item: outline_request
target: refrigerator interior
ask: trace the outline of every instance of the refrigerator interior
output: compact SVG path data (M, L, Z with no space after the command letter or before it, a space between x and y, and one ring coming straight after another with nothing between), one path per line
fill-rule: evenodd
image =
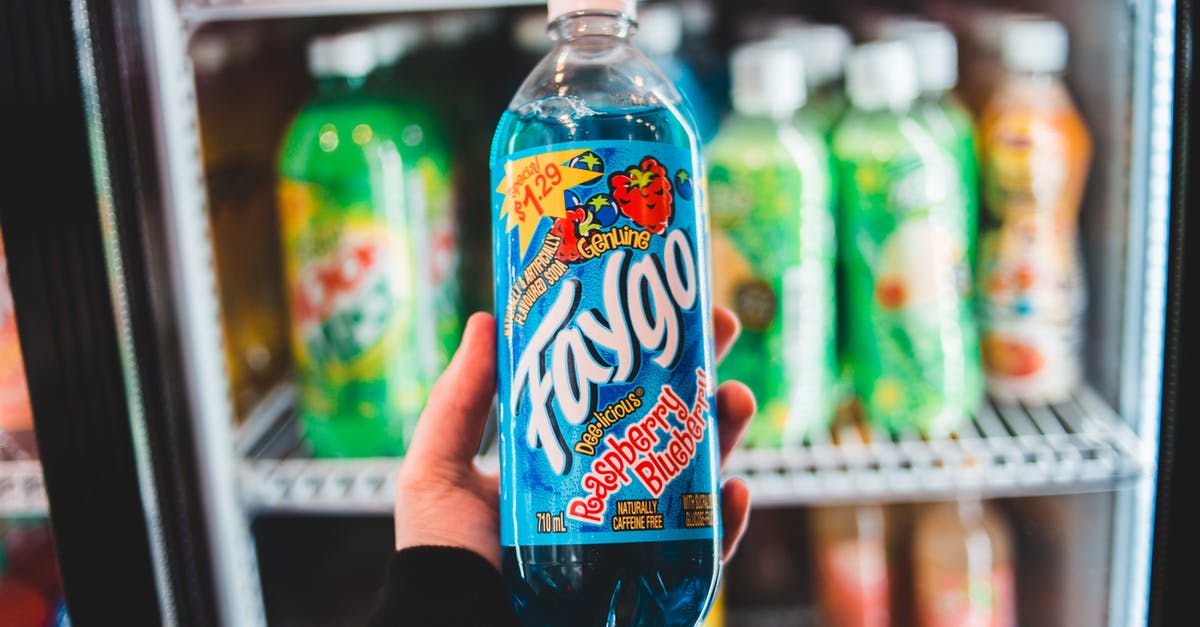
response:
M370 602L390 548L391 481L398 459L311 460L296 419L275 202L275 162L286 125L312 89L304 64L306 44L312 36L409 16L422 19L432 42L408 65L441 77L460 95L439 111L455 149L465 309L490 309L487 177L487 149L492 127L533 61L515 47L510 34L514 19L538 7L509 8L514 2L265 0L241 2L144 0L142 20L150 113L157 149L150 164L162 182L161 245L167 265L160 288L172 294L196 455L219 612L225 624L317 625L360 621ZM1133 625L1144 617L1161 376L1170 142L1173 2L1016 1L1004 7L1048 13L1065 22L1071 34L1071 66L1066 78L1096 144L1080 221L1087 274L1087 385L1068 403L1048 409L988 403L955 438L945 440L872 432L859 442L817 438L795 449L742 451L731 462L727 473L748 479L756 507L742 551L726 571L727 624L814 624L809 513L817 505L884 502L898 520L911 519L918 503L975 494L993 500L1010 526L1016 547L1018 617L1021 625ZM735 40L737 18L763 9L857 26L870 10L917 12L953 23L959 3L936 0L922 3L718 2L713 37L724 56ZM893 586L898 624L905 624L907 591ZM901 547L891 567L900 570L910 558ZM495 456L484 450L480 464L496 464Z

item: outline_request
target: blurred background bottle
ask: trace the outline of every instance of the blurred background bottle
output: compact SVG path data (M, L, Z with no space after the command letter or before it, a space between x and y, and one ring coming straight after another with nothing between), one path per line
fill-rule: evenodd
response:
M967 498L956 502L931 505L920 516L915 527L913 541L913 574L917 623L918 627L1012 627L1016 626L1013 550L1011 532L1006 523L992 508L979 500Z
M984 196L990 219L982 237L980 279L985 294L983 351L989 393L1000 399L1033 403L1051 403L1066 400L1081 381L1082 324L1086 300L1083 265L1078 240L1078 218L1091 155L1091 140L1084 122L1060 77L1067 64L1068 34L1060 23L1044 18L1026 17L1006 19L1003 28L1003 56L1007 74L987 105L981 124Z
M694 70L683 56L680 51L683 35L683 16L679 8L673 4L649 4L638 8L637 36L632 40L635 46L649 58L677 88L681 95L690 106L702 143L707 143L715 134L720 121L720 112L709 98Z
M191 47L199 94L200 126L208 196L209 216L221 303L227 365L238 421L245 419L254 407L285 375L290 362L284 289L281 284L282 262L277 236L273 167L279 138L291 113L286 95L299 85L288 84L287 72L279 72L274 81L264 80L259 70L263 63L281 63L275 48L258 33L245 27L198 34Z
M843 317L845 361L853 373L854 387L869 420L893 431L919 430L937 436L953 430L977 408L982 390L975 313L970 301L970 273L966 258L968 246L958 167L952 156L911 113L919 92L915 62L909 48L901 42L879 42L861 46L852 52L847 67L847 85L852 107L833 133L833 148L841 197L839 225L844 302L838 305Z
M51 533L47 523L43 520L9 518L0 520L0 625L7 627L57 627L64 624L65 612L62 602L63 595Z
M744 329L720 368L720 377L741 380L756 393L760 417L752 422L746 441L750 446L778 446L786 442L796 443L814 430L827 428L834 404L835 350L834 230L831 167L823 136L796 113L805 101L804 65L797 49L774 41L742 45L732 56L733 110L709 147L709 182L715 302L736 311Z
M32 414L12 297L9 286L7 264L2 237L0 240L0 459L36 457L33 431Z
M957 82L958 55L956 41L952 33L942 24L909 18L898 18L886 21L881 28L883 38L904 41L912 50L916 64L920 94L912 109L913 115L953 157L961 180L957 190L961 197L958 201L964 208L961 214L965 223L960 227L967 235L967 258L972 272L975 267L979 212L979 177L975 130L971 115L953 92Z
M446 185L435 166L420 167L422 134L414 132L394 103L368 88L367 78L377 66L377 43L369 33L357 32L316 39L309 48L310 70L318 82L317 91L295 118L280 153L279 213L292 326L292 341L300 387L300 408L307 438L316 456L378 456L402 454L431 382L446 359L436 332L436 286L432 280L437 245L429 231L431 201Z
M818 507L811 510L814 558L816 566L817 598L822 625L829 627L887 627L890 623L889 580L885 516L882 506L876 504Z

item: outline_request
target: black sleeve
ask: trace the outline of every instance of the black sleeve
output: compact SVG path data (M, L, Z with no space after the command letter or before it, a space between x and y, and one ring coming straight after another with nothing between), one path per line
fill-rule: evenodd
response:
M384 582L367 625L371 627L398 627L402 626L437 627L506 627L519 625L512 609L502 577L493 565L479 555L466 549L438 546L423 546L405 549L394 554L388 566Z

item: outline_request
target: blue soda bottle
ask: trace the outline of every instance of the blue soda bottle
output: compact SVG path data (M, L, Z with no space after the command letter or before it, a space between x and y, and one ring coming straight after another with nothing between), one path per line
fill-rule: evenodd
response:
M720 527L708 236L702 195L700 143L691 113L672 84L628 42L636 27L634 0L549 0L549 33L556 45L521 86L501 120L491 150L497 324L503 569L518 617L527 625L697 625L711 606L719 574Z

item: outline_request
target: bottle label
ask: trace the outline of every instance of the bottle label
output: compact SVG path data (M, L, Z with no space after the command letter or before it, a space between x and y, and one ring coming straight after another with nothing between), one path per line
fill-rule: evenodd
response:
M428 285L413 262L410 230L392 227L382 219L367 199L346 207L332 201L319 186L285 179L280 185L280 210L295 358L300 382L301 403L307 416L328 419L354 418L395 422L395 418L417 415L425 397L426 379L413 371L427 371L404 356L417 352L416 315L419 285ZM400 442L402 424L389 427Z
M959 177L950 158L940 151L933 154L910 153L887 161L842 162L841 179L845 189L842 250L844 254L846 309L846 345L858 392L871 419L896 430L920 429L935 432L949 428L975 410L983 392L975 322L960 193L955 192Z
M738 141L710 154L708 186L711 201L714 302L736 311L743 328L738 340L718 369L721 379L736 379L751 387L760 407L747 435L747 443L753 446L775 446L800 440L807 434L827 426L834 406L835 354L834 224L830 204L828 164L823 155L806 148L797 148L790 153L762 151ZM745 156L753 150L755 159Z
M1026 115L1001 116L990 128L985 138L988 149L985 172L987 203L997 222L981 239L982 260L980 274L985 295L983 357L993 391L1005 396L1014 394L1026 399L1058 400L1071 390L1079 380L1081 368L1082 323L1086 300L1085 283L1077 245L1076 224L1087 162L1086 137L1072 137L1073 124L1064 121L1039 125Z
M493 165L501 457L502 541L506 546L709 539L719 534L713 369L706 228L700 186L693 178L700 161L686 149L652 142L600 141L557 144L512 155Z

